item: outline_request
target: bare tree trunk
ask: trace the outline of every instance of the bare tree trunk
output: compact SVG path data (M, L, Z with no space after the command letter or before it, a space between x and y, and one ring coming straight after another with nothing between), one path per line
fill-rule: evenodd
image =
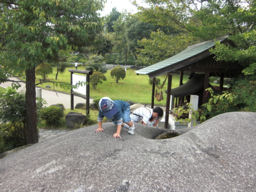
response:
M55 80L59 79L58 78L59 66L59 62L57 62L57 66L56 71Z
M26 72L26 105L25 130L26 143L28 144L37 143L38 141L37 119L36 107L36 103L35 84L35 68L31 68L33 69L27 69Z
M59 73L58 68L55 76L55 80L59 79L58 78L58 71Z

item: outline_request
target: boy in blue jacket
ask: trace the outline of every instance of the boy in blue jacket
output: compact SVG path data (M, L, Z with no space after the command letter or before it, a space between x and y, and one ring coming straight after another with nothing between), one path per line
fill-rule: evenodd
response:
M118 138L122 137L120 135L122 127L122 124L125 123L129 126L128 133L132 135L134 134L134 130L135 128L133 123L130 118L130 106L127 102L119 100L114 100L114 101L107 97L104 97L100 99L99 104L98 125L98 127L96 131L97 132L103 132L104 130L102 127L102 121L104 117L104 116L113 121L113 122L117 127L116 131L113 135L114 138Z

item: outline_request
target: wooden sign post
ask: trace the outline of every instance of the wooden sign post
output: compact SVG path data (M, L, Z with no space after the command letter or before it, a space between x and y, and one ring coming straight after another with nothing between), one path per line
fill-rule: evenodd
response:
M90 103L90 76L92 73L92 71L86 71L88 70L83 71L79 70L69 70L71 73L71 110L75 109L74 108L74 95L81 97L86 99L86 115L89 115ZM74 73L83 74L87 75L85 76L78 75L74 76ZM73 88L73 86L78 84L79 83L82 85L78 85L77 88Z

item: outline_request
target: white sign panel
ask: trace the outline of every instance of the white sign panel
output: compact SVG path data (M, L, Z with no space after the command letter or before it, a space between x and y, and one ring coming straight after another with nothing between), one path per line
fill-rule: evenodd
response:
M80 94L85 95L86 95L86 76L79 75L75 74L74 73L72 77L73 81L72 79L72 85L74 86L78 86L75 88L73 88L73 91Z

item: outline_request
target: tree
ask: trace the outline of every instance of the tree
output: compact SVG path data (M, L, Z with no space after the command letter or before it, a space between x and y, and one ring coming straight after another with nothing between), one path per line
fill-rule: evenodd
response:
M256 2L253 0L237 0L233 1L229 0L203 1L205 0L184 1L180 0L170 1L161 0L157 1L153 0L146 0L151 6L148 8L139 7L142 12L140 16L144 21L149 21L161 25L169 25L180 31L191 36L198 41L213 39L224 35L228 35L228 44L221 43L217 43L214 49L210 50L215 56L216 60L225 61L231 63L236 63L243 66L243 74L238 78L234 79L233 84L233 88L231 92L235 96L232 100L236 105L245 110L251 110L256 111L256 107L254 107L256 102L254 95L256 95L255 87L256 59L256 20L255 22L256 14Z
M38 65L35 70L36 70L36 73L41 75L44 81L45 79L46 81L46 75L52 73L52 66L48 63L42 63Z
M243 71L245 75L251 75L255 73L256 65L256 44L255 40L256 36L256 22L255 20L256 14L255 10L256 6L256 2L252 1L246 1L248 2L245 7L242 0L232 1L220 1L208 3L206 7L195 14L195 15L202 25L198 26L191 27L193 34L198 36L204 39L210 39L218 37L220 35L228 35L228 37L232 42L232 44L222 44L218 43L212 51L216 56L216 60L223 60L229 62L238 62L244 66L244 71ZM211 30L212 32L207 34L209 36L202 35L204 32ZM206 13L211 19L205 18Z
M106 81L106 77L105 76L102 72L98 71L94 71L96 72L92 72L94 73L92 74L90 79L91 79L90 81L94 89L96 89L96 88L98 84L103 83L103 81Z
M197 41L197 39L190 32L190 30L187 25L190 21L190 17L194 11L189 7L195 7L198 3L198 1L180 1L182 0L168 1L162 0L156 1L152 0L148 0L147 3L148 3L147 7L137 6L142 11L138 13L138 17L141 21L150 23L158 27L157 30L151 32L150 37L144 38L138 41L137 56L139 65L150 65L170 57L179 52L185 48L189 45Z
M118 19L121 14L122 13L118 12L116 8L113 8L111 12L106 18L106 25L105 23L108 32L114 32L113 26L115 21L118 20Z
M119 57L116 63L123 63L126 65L127 65L128 59L128 57L130 53L130 46L131 42L128 36L128 24L126 21L127 17L129 17L129 15L122 14L114 24L113 29L114 27L115 35L115 39L113 49L113 51L119 53Z
M146 8L140 6L139 9L141 10L140 17L143 21L151 22L157 25L163 25L170 26L178 32L181 32L187 34L200 41L213 39L225 35L229 35L229 39L234 43L231 47L223 44L218 44L215 49L211 50L216 54L218 60L233 61L237 61L239 60L244 63L253 63L254 58L255 36L255 1L250 0L246 1L242 0L237 0L233 1L227 0L207 1L201 0L187 1L179 0L171 1L161 0L157 1L153 0L147 0L147 2L150 6Z
M110 37L111 36L110 33L102 32L104 33L99 34L96 36L95 45L94 44L92 51L90 52L104 56L109 53L111 53L112 47L113 47Z
M142 39L142 38L146 38L150 37L150 33L157 30L159 28L162 30L167 32L171 30L170 27L158 26L139 20L138 14L130 15L132 14L121 13L112 24L112 28L111 32L105 33L101 39L105 39L101 45L98 50L104 55L103 53L107 53L105 56L107 62L110 63L125 64L125 65L129 64L135 65L137 58L136 52L138 47L139 49L138 41Z
M115 78L116 82L117 84L120 79L124 79L126 75L125 69L122 67L118 66L114 68L111 70L111 77L114 78Z
M102 73L105 73L107 70L105 66L105 64L104 57L100 55L90 55L89 58L86 63L86 69L89 70L94 71L98 71Z
M174 55L179 52L185 48L192 42L193 42L193 37L188 35L189 34L179 34L169 35L159 30L160 31L153 32L151 33L150 38L143 38L142 40L138 41L139 48L137 48L137 56L138 60L137 62L141 65L151 65L165 59Z
M135 64L136 60L136 50L138 46L137 41L149 35L152 30L156 27L152 25L147 23L140 22L136 16L137 15L123 14L119 16L118 20L115 21L113 27L114 30L113 35L113 47L112 52L118 54L118 57L116 57L115 63L128 65L126 64Z
M238 78L234 79L231 93L235 96L233 101L241 110L250 111L256 111L255 105L256 101L255 97L256 93L256 80L255 76L256 72L256 23L255 19L256 15L255 8L256 10L256 1L244 1L240 0L234 1L226 1L209 2L202 10L196 12L195 16L203 25L192 27L193 34L206 39L216 37L223 34L228 35L228 39L230 40L230 44L220 44L219 42L211 52L215 54L217 60L240 64L243 68L241 76ZM202 35L207 31L211 31L208 36ZM205 18L206 13L210 19Z
M176 0L172 1L160 0L154 1L156 0L146 0L148 1L144 2L148 4L144 7L138 4L137 6L140 11L139 13L139 17L142 21L146 22L151 23L157 26L168 27L171 31L172 34L173 32L180 33L187 33L188 31L188 27L187 29L186 23L188 23L191 16L193 12L193 8L197 8L200 4L201 0L192 0L194 1L186 0L187 1L181 0ZM165 31L166 34L169 31Z
M0 4L1 9L0 16L0 54L1 64L5 70L13 74L25 72L26 78L26 92L25 97L26 101L25 134L27 143L34 143L38 142L37 120L35 96L35 68L42 63L54 61L58 56L60 50L71 48L79 51L80 47L89 46L93 41L94 37L101 29L97 11L102 8L102 0L68 0L62 1L58 0L54 1L50 0L39 1L29 0L2 0Z
M55 75L55 79L57 82L58 76L59 73L63 73L68 65L69 63L69 58L72 57L72 50L70 49L66 49L64 50L60 50L58 54L58 58L57 56L53 64L52 65L56 64L57 66L56 74Z
M157 31L159 28L164 30L164 28L169 28L167 27L163 27L144 22L140 20L137 14L134 15L124 15L123 20L119 20L114 24L115 32L117 37L116 39L118 40L114 47L114 51L115 50L123 51L120 54L121 59L120 60L125 62L119 62L121 63L130 64L134 64L134 65L138 63L138 58L137 51L143 46L140 44L140 40L149 38L151 33Z

